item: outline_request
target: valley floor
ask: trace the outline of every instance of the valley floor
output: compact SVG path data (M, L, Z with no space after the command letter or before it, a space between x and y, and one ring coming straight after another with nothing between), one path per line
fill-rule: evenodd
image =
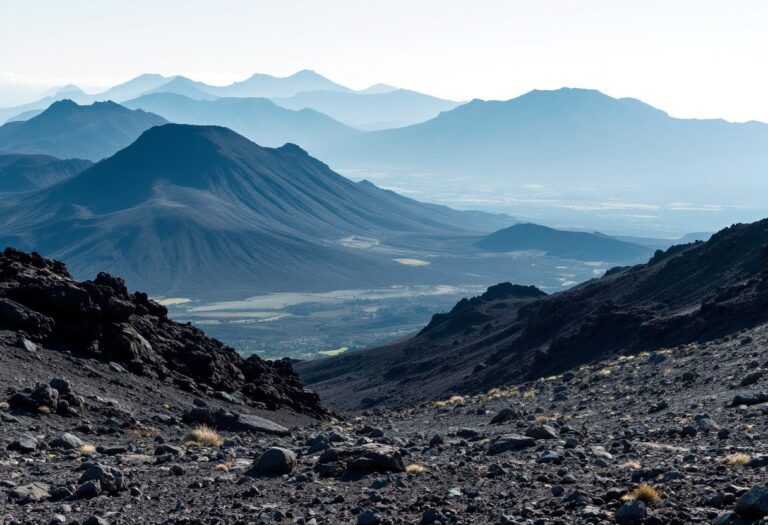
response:
M764 391L768 325L721 340L615 359L579 368L565 374L472 397L451 399L394 412L365 413L320 423L289 414L259 413L293 428L290 435L221 431L224 441L218 448L190 442L190 425L182 422L184 411L196 405L239 412L243 407L216 399L194 400L193 396L106 365L47 350L5 345L0 352L0 382L10 391L63 376L85 404L71 417L14 411L3 403L1 413L0 487L7 495L0 503L0 523L191 523L401 524L424 523L499 524L652 523L663 524L709 523L736 507L745 520L725 516L718 523L749 523L768 513L765 504L751 503L744 493L763 495L768 454L768 396ZM270 446L284 447L297 455L297 465L284 474L253 473L252 464ZM108 478L97 492L83 480L94 464L125 479L111 494ZM654 488L659 500L645 504L626 502L644 482ZM62 448L60 433L68 432L90 447ZM645 489L639 497L653 499L655 492Z

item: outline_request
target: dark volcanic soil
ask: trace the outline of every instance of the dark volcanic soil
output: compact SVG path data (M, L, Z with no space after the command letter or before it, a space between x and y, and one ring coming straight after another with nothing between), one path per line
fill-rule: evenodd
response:
M192 426L182 422L184 411L194 407L194 396L157 381L118 371L104 363L49 350L21 348L5 337L0 353L0 382L8 388L4 395L59 377L69 381L73 395L82 397L83 405L66 415L1 408L0 486L6 495L0 503L1 523L98 523L88 519L96 515L109 523L321 523L328 524L499 523L573 524L578 523L708 523L737 507L744 517L768 512L764 505L750 505L745 492L764 483L768 458L765 356L768 328L762 326L721 340L614 359L513 387L403 410L358 415L344 421L315 422L287 413L259 413L295 429L285 436L249 431L219 431L224 440L220 446L199 446L188 441ZM252 470L252 463L273 444L295 453L296 467L270 476ZM110 495L108 479L96 497L81 477L93 463L120 470L123 486ZM659 492L661 500L647 505L621 501L645 481ZM97 450L56 448L61 432L68 432ZM19 501L17 493L34 482L43 490L40 501ZM253 413L241 405L205 397L204 402L211 407ZM35 439L32 449L20 450L12 444L25 434ZM362 442L386 445L376 450L353 448ZM506 407L508 419L494 425L490 422ZM632 522L627 516L648 517Z

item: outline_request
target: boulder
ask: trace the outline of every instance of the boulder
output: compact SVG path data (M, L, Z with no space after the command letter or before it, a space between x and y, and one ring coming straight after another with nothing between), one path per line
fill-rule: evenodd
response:
M297 459L294 453L290 450L280 447L272 447L268 449L253 463L251 471L264 474L289 474L294 470L297 464Z
M122 472L118 469L97 463L86 470L79 478L78 483L82 484L88 481L98 481L104 491L113 494L123 491L127 489L127 482Z
M502 453L511 450L520 450L526 448L532 447L536 445L536 441L533 437L518 435L520 434L506 434L496 438L490 445L488 452L489 454L494 455Z

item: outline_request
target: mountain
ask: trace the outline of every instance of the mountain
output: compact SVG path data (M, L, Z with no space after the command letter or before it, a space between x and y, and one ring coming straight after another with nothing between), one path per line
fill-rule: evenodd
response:
M154 93L123 103L128 108L141 109L159 115L172 122L185 124L204 125L218 125L227 127L264 146L280 146L286 143L295 143L313 152L317 147L330 141L345 141L358 133L358 132L322 114L312 110L292 111L278 106L265 98L222 98L214 100L195 100L181 95L169 93Z
M64 160L45 155L19 154L0 155L0 193L7 192L22 192L36 190L50 186L72 176L89 167L92 163L86 160L78 159L70 159Z
M156 93L171 93L184 96L196 100L213 100L217 98L216 96L211 94L207 90L212 87L201 82L197 82L184 77L177 76L168 82L146 91L140 95L146 95Z
M404 128L374 132L317 152L333 166L432 171L469 176L482 172L485 185L495 190L507 192L523 183L543 184L558 189L595 184L605 187L628 187L632 191L664 188L666 198L716 200L726 194L744 199L746 188L761 188L768 165L768 125L754 122L740 124L717 120L677 119L636 99L616 99L593 90L561 89L553 91L534 91L508 101L472 101L426 122ZM722 178L725 173L738 173L739 177ZM461 192L462 186L443 188Z
M88 275L101 268L122 274L130 284L140 284L153 294L180 297L237 297L271 291L311 291L409 283L429 275L394 261L398 247L434 245L441 239L471 238L492 222L505 223L507 218L455 211L445 207L422 204L367 185L352 183L293 144L274 149L260 147L227 128L170 124L149 129L130 146L67 181L8 203L0 211L0 244L29 249L64 260L79 275ZM369 247L351 247L347 240L362 236L373 241ZM439 283L445 276L434 270Z
M174 77L167 77L157 74L143 74L125 82L112 87L100 93L93 95L94 100L99 101L103 101L110 100L119 103L136 97L167 84L174 80Z
M709 241L671 247L666 252L658 251L646 264L612 269L599 279L590 280L563 292L545 296L527 288L507 284L490 288L484 296L460 302L449 314L436 315L427 327L410 340L379 348L350 352L337 357L303 363L298 368L305 381L338 407L357 408L379 404L402 406L429 399L439 399L454 393L479 393L504 385L557 374L583 364L624 354L713 340L768 321L768 272L766 268L766 247L768 243L768 219L750 224L738 224L714 234Z
M460 105L456 102L437 98L413 91L399 89L390 91L377 90L373 93L353 93L341 91L305 91L288 98L273 98L274 102L283 107L297 110L307 108L314 109L350 126L368 130L402 127L425 121L435 117L441 112L453 109Z
M626 261L647 259L651 254L649 249L640 245L622 241L602 234L558 230L535 224L521 223L500 230L489 235L477 242L477 246L490 252L508 252L528 250L542 251L553 257L586 261Z
M347 92L351 90L326 78L311 70L303 70L287 77L277 77L265 74L255 74L245 80L225 86L210 86L204 89L214 95L222 97L258 98L291 97L301 92L308 91L336 91Z
M81 106L70 100L63 100L52 104L47 110L27 121L10 122L0 127L0 152L27 153L45 154L62 158L82 158L96 161L113 154L131 143L146 129L166 122L163 118L140 110L130 110L112 102L98 102L88 106Z

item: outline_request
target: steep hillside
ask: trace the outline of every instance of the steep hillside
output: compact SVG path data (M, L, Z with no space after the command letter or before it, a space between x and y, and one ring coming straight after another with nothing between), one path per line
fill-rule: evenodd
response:
M154 294L198 297L215 295L219 297L273 291L307 291L414 282L425 277L394 261L392 247L432 245L439 239L470 238L497 221L502 226L508 218L461 212L444 207L420 204L368 185L354 183L337 174L293 144L276 149L262 148L226 128L167 125L149 129L134 144L64 183L8 203L0 213L0 243L32 250L66 261L77 275L88 275L105 268L124 276L131 286L138 285ZM358 236L376 241L367 249L349 247L345 239Z
M554 374L588 362L621 354L712 339L764 322L768 313L768 219L756 223L735 225L716 234L707 242L676 246L657 254L646 264L610 270L603 277L583 283L567 291L536 299L535 294L521 295L515 287L491 288L485 296L459 303L450 314L437 316L424 330L411 340L380 348L358 351L334 358L303 363L299 369L304 379L322 392L326 398L345 408L379 404L402 405L453 393L480 392L499 385Z
M166 123L163 118L140 110L130 110L111 102L101 102L86 106L81 106L70 100L64 100L52 104L47 110L27 121L10 122L0 127L0 152L45 154L61 158L81 158L96 161L109 156L132 143L139 135L149 128Z
M24 192L44 188L66 179L82 171L91 165L90 161L79 159L68 159L64 160L45 155L19 154L10 154L8 155L0 155L0 193L7 192Z

